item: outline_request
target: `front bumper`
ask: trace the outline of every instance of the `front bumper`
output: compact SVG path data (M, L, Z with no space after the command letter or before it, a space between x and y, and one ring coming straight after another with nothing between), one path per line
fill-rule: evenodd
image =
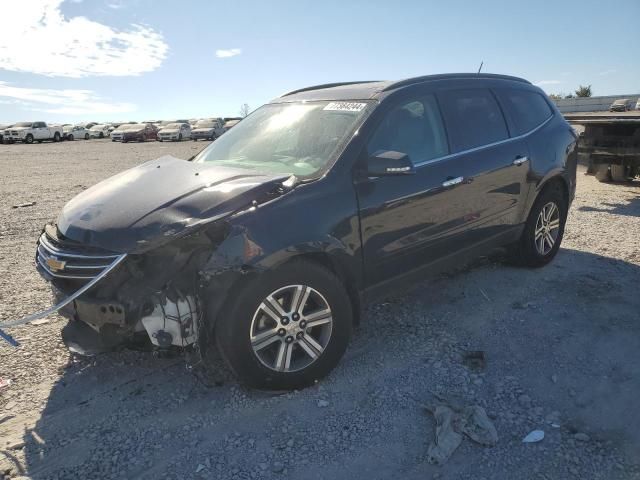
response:
M177 134L171 134L169 135L159 135L158 138L159 140L166 141L174 141L179 139L179 135Z

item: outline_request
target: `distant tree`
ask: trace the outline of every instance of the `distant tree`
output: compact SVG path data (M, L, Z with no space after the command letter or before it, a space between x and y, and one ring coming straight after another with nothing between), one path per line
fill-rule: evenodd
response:
M239 113L242 118L243 118L247 117L250 112L250 108L248 104L246 103L245 103L241 105Z
M592 95L591 85L585 86L580 85L578 89L574 92L577 97L591 97Z

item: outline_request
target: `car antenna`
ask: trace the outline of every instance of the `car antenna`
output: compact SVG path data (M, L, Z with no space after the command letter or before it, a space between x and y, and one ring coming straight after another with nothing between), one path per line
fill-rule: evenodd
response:
M478 74L480 74L483 64L483 61L481 61L481 63L478 69L477 75Z

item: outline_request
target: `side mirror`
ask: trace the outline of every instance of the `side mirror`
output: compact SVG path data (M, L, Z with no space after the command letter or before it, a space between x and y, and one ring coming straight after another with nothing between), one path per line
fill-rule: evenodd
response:
M378 151L368 158L367 172L369 176L373 177L405 175L416 173L414 167L408 155L405 153L394 151Z

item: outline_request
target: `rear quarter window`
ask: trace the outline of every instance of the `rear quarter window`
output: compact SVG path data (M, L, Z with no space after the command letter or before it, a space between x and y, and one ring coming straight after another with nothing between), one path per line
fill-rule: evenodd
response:
M495 98L489 89L477 89L452 90L439 93L438 97L449 137L452 153L458 152L504 140L509 137L505 119Z
M525 90L511 89L498 89L496 92L504 106L507 110L512 121L515 130L513 133L517 135L525 134L540 125L552 115L552 111L548 104L541 94Z

